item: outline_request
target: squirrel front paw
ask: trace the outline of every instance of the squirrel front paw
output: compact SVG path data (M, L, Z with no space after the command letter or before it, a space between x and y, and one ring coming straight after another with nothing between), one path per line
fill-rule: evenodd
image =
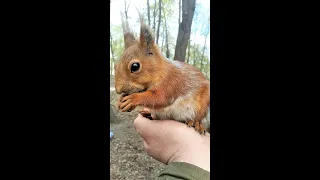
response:
M123 112L129 112L135 109L136 105L135 106L133 102L134 96L134 94L126 96L121 96L118 103L118 108Z
M152 116L151 115L150 111L145 108L139 111L139 112L142 116L151 120L153 120Z

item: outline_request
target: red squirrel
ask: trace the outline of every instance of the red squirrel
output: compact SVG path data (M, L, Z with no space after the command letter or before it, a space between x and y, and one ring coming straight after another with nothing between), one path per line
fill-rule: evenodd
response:
M156 44L153 32L150 27L145 24L140 15L140 38L136 40L133 34L129 29L127 22L123 24L125 50L115 66L115 88L117 93L121 95L118 102L118 108L123 112L129 112L133 110L139 105L145 108L139 111L143 116L154 120L169 119L186 123L189 127L193 127L201 134L208 132L210 133L210 127L204 122L210 107L210 83L199 69L193 66L183 62L169 60L163 56Z

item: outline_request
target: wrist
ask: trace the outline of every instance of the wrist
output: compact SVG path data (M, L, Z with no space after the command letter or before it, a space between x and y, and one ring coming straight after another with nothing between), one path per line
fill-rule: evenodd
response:
M169 163L174 162L183 162L191 164L199 167L209 172L210 172L210 147L206 147L208 146L202 144L202 145L194 147L192 147L184 152L178 153L172 157L169 161Z

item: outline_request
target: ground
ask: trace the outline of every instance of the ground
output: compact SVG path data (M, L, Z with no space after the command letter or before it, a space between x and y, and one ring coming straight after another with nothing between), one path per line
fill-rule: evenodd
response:
M151 157L145 152L141 138L135 130L133 126L133 122L139 112L135 111L129 113L116 111L116 114L118 118L118 122L110 123L110 130L114 132L114 137L110 141L110 180L148 180L155 179L158 174L164 169L165 165L156 160ZM111 76L110 83L110 87L114 87L114 80ZM111 93L111 97L115 94Z

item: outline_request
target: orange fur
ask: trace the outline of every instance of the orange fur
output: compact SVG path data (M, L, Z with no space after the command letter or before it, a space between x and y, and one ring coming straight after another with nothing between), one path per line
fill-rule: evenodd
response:
M152 112L157 112L167 114L164 118L170 118L177 115L174 109L174 107L188 107L191 112L180 112L183 113L188 113L184 116L181 115L181 120L188 123L189 126L194 125L196 130L203 134L204 128L202 120L207 114L210 102L210 86L209 82L205 77L200 70L193 66L182 62L167 60L162 54L154 42L154 37L150 29L143 23L141 27L139 40L132 39L133 35L126 33L124 37L125 39L125 50L120 59L115 66L115 84L116 92L127 94L120 97L119 102L119 107L123 112L132 110L138 106L143 106L152 109ZM134 72L130 70L132 63L139 63L140 67L138 71ZM192 119L183 119L185 116ZM179 102L176 101L179 97ZM137 92L144 90L144 92ZM145 114L147 112L141 111ZM171 105L173 109L170 109Z

